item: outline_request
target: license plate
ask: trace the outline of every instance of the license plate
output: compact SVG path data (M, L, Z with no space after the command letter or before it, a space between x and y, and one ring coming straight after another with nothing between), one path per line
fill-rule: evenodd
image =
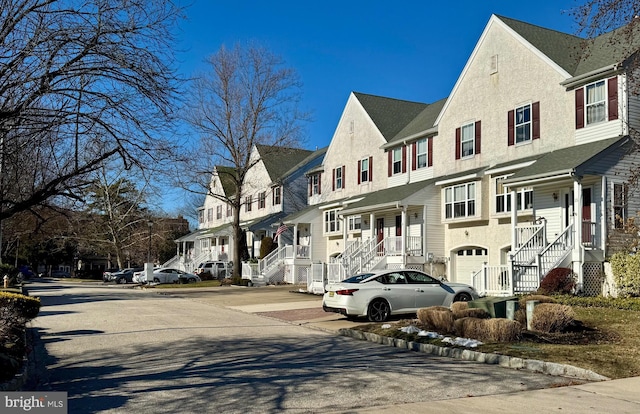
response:
M329 292L329 297L333 297L334 296L334 292L332 291Z

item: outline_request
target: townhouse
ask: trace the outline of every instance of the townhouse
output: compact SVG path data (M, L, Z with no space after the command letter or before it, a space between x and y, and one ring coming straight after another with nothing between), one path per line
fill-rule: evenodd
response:
M273 237L281 220L286 216L306 207L307 197L306 193L307 183L305 172L319 164L326 149L309 150L262 145L257 145L252 148L251 158L253 166L248 170L241 198L240 225L244 233L243 244L245 258L259 258L261 240L266 236ZM176 240L178 254L164 266L174 266L190 272L200 263L211 260L232 261L234 254L235 243L232 225L233 217L233 208L224 200L230 198L236 193L230 177L234 172L233 168L226 166L217 166L212 174L210 187L202 206L198 209L199 225L195 232ZM292 235L289 231L280 236L280 243L291 244Z
M628 183L638 159L630 133L638 123L638 100L624 68L625 55L609 43L616 33L606 34L588 44L581 38L495 15L489 21L448 98L428 105L356 93L351 93L321 166L309 172L309 208L286 218L284 222L311 229L313 257L326 262L329 279L381 267L416 267L451 280L472 284L485 294L510 294L534 290L547 272L556 267L571 267L578 276L579 288L587 293L601 293L604 265L625 218L636 215L640 207Z

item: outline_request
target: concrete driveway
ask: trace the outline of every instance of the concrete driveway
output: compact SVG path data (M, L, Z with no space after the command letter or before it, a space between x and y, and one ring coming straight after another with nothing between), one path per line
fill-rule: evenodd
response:
M280 312L281 303L298 303L308 307L299 308L300 314L316 307L319 297L262 288L221 288L199 292L126 289L101 285L41 282L30 285L30 294L42 297L43 309L33 324L40 337L38 354L46 368L33 387L40 390L68 391L71 413L214 413L307 413L351 410L545 388L566 383L565 379L405 351L342 337L323 329L310 329L298 320L293 323L277 318L261 316L255 312Z

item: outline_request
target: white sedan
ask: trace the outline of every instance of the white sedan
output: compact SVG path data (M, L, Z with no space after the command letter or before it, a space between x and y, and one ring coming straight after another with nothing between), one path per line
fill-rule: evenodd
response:
M478 298L477 292L467 284L443 282L420 271L408 269L393 270L373 271L368 273L360 274L327 286L323 298L323 309L327 312L334 312L342 314L350 318L365 317L374 322L381 322L387 320L390 315L416 313L417 309L433 306L449 306L452 302L473 300Z
M160 268L153 271L153 283L193 283L201 281L200 277L196 275L188 273L178 269L168 268ZM134 273L133 281L139 283L147 283L147 276L145 271L143 271Z

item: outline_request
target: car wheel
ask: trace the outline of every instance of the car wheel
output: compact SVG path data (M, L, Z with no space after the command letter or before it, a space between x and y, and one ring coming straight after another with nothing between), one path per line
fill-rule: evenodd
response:
M370 322L383 322L387 320L390 314L390 307L386 300L382 299L376 299L369 304L367 315Z
M471 295L465 292L461 292L455 296L453 302L468 302L472 300L472 299Z
M188 281L188 283L196 283L196 279L194 278L189 278Z
M158 283L159 285L160 281L158 278L154 278L153 281L154 283Z
M125 278L120 278L116 280L117 284L126 284L127 282Z

